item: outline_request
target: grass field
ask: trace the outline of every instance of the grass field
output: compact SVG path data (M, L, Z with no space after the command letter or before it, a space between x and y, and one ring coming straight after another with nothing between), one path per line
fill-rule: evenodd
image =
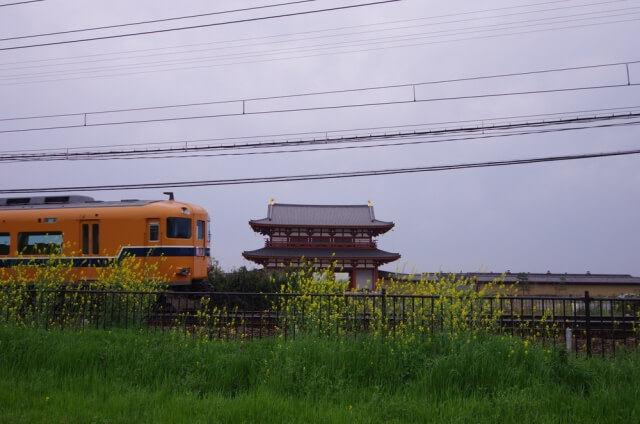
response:
M316 337L299 337L294 340L268 339L245 342L206 341L171 332L125 331L47 331L0 326L0 423L431 423L640 423L640 355L619 353L614 359L572 357L560 348L545 348L515 338L474 334L426 339L407 337L396 340L364 336L335 340Z

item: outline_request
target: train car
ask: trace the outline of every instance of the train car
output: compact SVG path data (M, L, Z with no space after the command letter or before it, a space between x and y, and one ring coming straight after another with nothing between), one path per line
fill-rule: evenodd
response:
M174 200L172 192L167 200L144 200L130 199L118 201L100 201L87 196L70 195L11 198L0 198L0 267L10 267L21 264L45 261L52 254L58 254L63 260L73 262L75 278L89 280L95 277L97 268L130 255L134 255L136 260L153 261L158 264L159 272L170 286L194 287L207 280L210 263L210 219L205 209L199 206Z

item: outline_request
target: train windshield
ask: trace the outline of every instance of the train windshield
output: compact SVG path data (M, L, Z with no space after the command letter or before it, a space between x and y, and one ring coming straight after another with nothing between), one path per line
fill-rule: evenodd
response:
M191 238L192 219L188 218L167 218L167 237L172 238L178 238L187 239Z

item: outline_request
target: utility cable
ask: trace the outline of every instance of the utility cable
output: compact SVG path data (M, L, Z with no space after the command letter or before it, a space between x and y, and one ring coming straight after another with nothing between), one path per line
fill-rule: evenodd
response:
M74 151L74 149L61 149L54 151L39 150L18 152L5 152L0 155L0 161L5 163L74 160L155 159L198 157L255 155L289 153L302 153L316 151L326 151L380 147L395 147L452 141L486 139L501 137L578 130L627 126L640 124L640 112L633 113L566 119L545 120L503 124L490 124L453 128L420 130L375 134L356 134L331 137L301 139L293 141L289 140L259 141L254 143L217 145L188 145L188 141L181 145L176 145L169 147L121 150L95 151ZM211 151L222 152L235 150L241 152L229 153L202 154ZM596 124L594 123L614 120L625 120L622 122ZM455 136L460 134L474 134L466 137ZM364 145L365 142L377 142L377 144ZM271 150L275 148L286 148L287 150ZM388 143L393 140L404 140L399 142ZM328 147L337 143L340 147ZM261 150L257 152L245 152L249 150ZM380 145L381 140L388 142ZM359 145L345 146L354 143ZM300 150L290 150L296 148Z
M0 7L12 6L38 2L45 1L43 0L26 0L24 1L23 1L11 3L0 4Z
M252 110L248 108L253 102L301 98L314 96L378 91L402 88L414 88L427 85L444 84L533 75L613 67L627 67L640 61L630 61L613 63L560 68L450 79L413 83L305 93L240 99L145 107L81 112L61 114L51 114L5 118L0 119L0 122L21 121L50 118L69 118L74 117L81 121L76 124L57 125L38 127L0 130L0 133L9 133L31 131L76 128L83 127L149 123L223 117L228 116L253 115L353 108L360 107L432 102L489 98L508 96L555 93L638 86L640 83L633 83L628 79L619 83L555 89L519 91L487 94L424 98L407 97L402 100L385 100L381 101L310 107L305 107L263 110ZM149 111L211 105L231 105L236 109L220 113L149 119L134 119L106 122L93 122L89 119L94 115L103 115L114 113Z
M0 42L5 41L32 38L67 34L98 30L118 28L139 25L158 23L165 22L220 15L233 13L250 11L275 7L285 6L316 1L317 0L298 0L283 3L271 4L259 6L237 9L183 16L128 23L78 29L53 32L37 34L10 37L0 39ZM43 1L41 0L31 0L34 1Z
M534 33L545 31L588 27L638 21L640 18L628 18L616 20L525 31L505 32L498 34L448 39L425 42L420 40L427 38L441 38L449 35L407 35L360 41L347 41L328 45L324 47L320 46L294 47L264 52L244 52L198 58L171 59L145 63L114 65L73 70L54 70L23 75L15 74L0 78L6 81L13 81L13 85L18 85L79 79L88 79L184 70L188 70L255 63L264 63L279 60L293 60L314 57L368 52L396 48L404 48L422 46L447 42L456 42ZM488 29L467 31L459 30L451 30L435 31L435 33L452 33L456 31L460 34L494 31L504 31L511 28L494 28L499 26L512 25L512 23L490 25ZM526 25L533 26L556 24L560 22L552 22ZM571 22L595 18L587 18L566 20L561 22ZM617 15L603 16L609 18L615 16L630 16L626 13ZM65 64L50 64L41 66L60 66ZM181 52L171 52L163 54L184 54ZM112 60L127 60L131 58L115 58ZM268 57L280 54L277 59ZM581 15L605 12L589 12ZM226 49L232 47L220 47L215 49ZM0 85L7 85L7 82L0 82ZM308 54L299 54L305 52L316 52ZM559 19L557 17L545 19ZM107 60L103 59L92 62Z
M194 53L248 46L254 47L259 46L266 46L277 43L309 41L313 40L402 30L455 23L461 23L472 21L492 19L567 9L581 8L589 6L620 2L629 0L616 0L612 1L570 6L548 9L541 9L482 17L469 18L458 20L415 24L407 26L369 29L373 27L378 27L401 23L420 21L432 21L437 18L448 16L455 16L459 14L384 22L375 24L365 24L311 31L307 31L276 35L246 38L159 48L144 49L113 53L96 54L58 58L32 60L15 62L6 62L0 65L5 70L18 70L22 69L102 62L116 60L144 58L156 56L163 56L190 53ZM6 67L12 65L47 62L122 54L173 49L185 47L195 47L217 45L221 44L230 46L213 47L174 52L156 53L119 58L109 58L60 63L13 67ZM597 11L574 14L568 16L580 16L609 13L616 11L630 11L638 8L625 8L615 10ZM368 29L351 32L291 38L302 35L316 34L363 28ZM533 21L528 20L487 25L473 28L485 28ZM289 36L290 40L279 40L267 42L261 40L284 38ZM563 18L556 16L533 20L536 21ZM462 15L481 13L479 11L462 13ZM453 30L444 30L429 33L447 32ZM525 6L515 6L506 8L521 8ZM489 11L500 10L505 8L489 9Z
M149 124L149 123L170 122L238 116L266 115L270 114L332 110L379 106L388 106L404 104L412 104L458 100L484 99L500 97L571 92L617 88L627 88L640 86L640 84L631 84L622 83L606 85L588 86L569 88L512 92L488 94L430 98L426 99L407 100L385 101L336 105L264 110L251 112L243 111L164 118L128 120L97 123L85 122L76 124L43 127L0 130L0 134L50 130L67 129L87 127L100 127L118 125Z
M544 2L490 9L483 9L466 12L424 17L376 23L354 25L317 30L305 31L266 36L250 37L240 39L201 43L150 48L108 53L96 53L55 58L28 60L1 63L0 67L21 64L46 62L87 58L164 50L225 44L245 42L255 46L261 40L340 31L376 27L420 21L431 21L443 18L476 14L544 5L558 3L564 3L568 0L556 0ZM624 2L629 0L612 0L608 1L591 3L547 9L541 9L475 18L415 25L412 27L430 25L436 25L466 22L470 20L493 19L518 15L562 10L576 8L581 8L606 4ZM329 35L332 37L346 35L358 35L363 33L412 28L408 27L376 29L351 33ZM54 66L92 62L94 61L81 61L42 66ZM310 38L297 38L292 41L301 41L327 37L318 35ZM195 51L152 54L151 56L158 55L184 53L190 53ZM149 57L150 55L137 55L129 58ZM118 60L118 58L99 59L96 61L113 60ZM22 69L26 67L8 69ZM197 52L202 50L194 50Z
M262 21L297 16L350 9L397 2L402 0L379 0L374 2L328 8L266 16L233 20L206 24L194 25L182 27L170 28L139 32L87 38L35 44L6 47L0 47L0 51L4 51L57 45L61 45L92 41L121 38L171 32L176 31L196 29L226 25Z
M393 35L374 39L341 41L293 47L283 47L266 51L257 50L246 52L234 51L244 46L230 46L203 50L223 50L234 49L233 53L216 54L207 56L167 59L108 65L100 65L76 69L50 70L20 74L16 73L0 76L0 82L32 80L37 79L64 76L93 74L101 72L114 72L162 67L162 68L232 60L249 59L280 55L289 55L313 51L318 52L340 49L397 43L422 39L455 35L462 35L471 33L508 30L514 28L507 25L516 25L520 22L511 22L472 28L431 31L420 34ZM594 17L582 18L556 22L546 22L550 19L561 19L557 17L540 19L545 22L526 25L517 27L536 26L595 19ZM640 7L623 9L622 12L614 15L600 16L595 18L627 17L631 14L638 14ZM253 50L267 43L249 45ZM285 43L305 41L298 39L290 41L281 41L278 43ZM184 54L181 51L177 53L165 53L164 55ZM341 37L345 34L325 36L326 37ZM62 66L60 65L41 65L37 67ZM588 15L601 12L589 12ZM387 31L397 31L395 28ZM103 62L109 60L103 58Z
M640 154L640 150L617 151L559 156L550 156L521 159L481 162L463 163L459 164L373 170L293 175L266 177L258 177L174 182L82 186L0 189L0 194L35 193L54 193L65 192L131 190L168 188L214 186L255 184L264 183L336 179L375 176L444 171L516 165L598 158L634 155Z
M219 149L212 149L200 148L194 153L170 153L160 152L149 155L140 152L128 155L103 155L99 157L76 158L72 157L67 159L74 161L81 160L97 160L101 161L120 160L147 160L200 158L248 156L305 153L354 150L354 149L393 148L426 144L481 140L491 140L500 138L561 132L640 125L640 121L633 122L604 124L595 126L585 126L562 128L529 130L505 132L486 131L480 134L462 135L456 135L446 138L439 136L432 137L399 135L389 136L371 136L352 140L320 142L315 143L304 149L299 148L294 150L292 146L282 145L283 149L275 150L246 151L246 149L238 148L234 151L219 151ZM43 158L43 161L63 160L61 159L49 159ZM367 142L371 137L373 144L361 144ZM214 153L206 153L212 150L218 150ZM337 142L338 146L328 146ZM388 142L379 142L384 139ZM5 162L1 158L0 162Z
M458 29L434 31L418 34L395 35L384 37L291 47L283 47L266 51L256 50L262 44L242 46L227 46L183 52L156 53L142 57L191 53L213 50L248 47L255 50L247 52L241 51L230 53L201 56L105 65L73 69L61 69L21 74L11 74L0 77L0 85L8 85L9 80L18 85L94 78L197 69L255 63L263 63L278 60L292 60L305 58L374 51L395 48L413 47L446 42L452 42L523 34L554 30L586 27L600 25L638 21L640 18L633 18L628 12L638 8L628 8L625 13L552 22L533 23L518 27L513 27L514 23L503 23L477 27L482 29ZM510 29L544 25L554 25L565 22L572 22L615 17L617 16L626 18L611 21L595 22L579 25L538 29L528 31L504 32ZM421 40L469 34L493 32L500 31L501 33L476 37L465 37L425 42ZM57 64L45 64L22 67L6 68L6 70L34 67L52 67L81 64L82 62ZM271 43L290 43L297 40L282 40ZM129 60L137 57L112 58L112 60ZM103 62L111 59L99 59L90 62ZM539 20L560 19L558 16ZM397 27L383 31L398 31ZM336 37L344 35L338 34L323 37ZM585 15L604 12L590 12Z
M567 122L585 119L599 120L606 119L622 119L626 117L631 117L640 112L640 105L622 107L574 110L520 115L514 115L450 121L427 122L390 126L363 127L353 128L338 128L330 130L303 132L267 134L227 137L216 138L212 137L193 139L180 139L171 141L123 142L116 144L69 147L54 147L34 149L4 151L5 154L27 154L36 152L42 154L48 152L63 151L68 152L83 149L112 149L120 147L136 148L180 145L181 148L187 148L204 143L223 142L228 144L216 144L221 148L231 148L259 146L264 142L268 144L275 143L288 143L292 140L310 140L316 142L325 142L332 139L343 139L355 134L395 134L414 133L418 131L436 131L440 129L473 128L491 128L508 123L526 123Z

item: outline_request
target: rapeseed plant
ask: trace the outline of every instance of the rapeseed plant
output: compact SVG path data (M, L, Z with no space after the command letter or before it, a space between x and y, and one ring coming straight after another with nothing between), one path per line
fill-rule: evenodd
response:
M22 326L50 328L55 327L96 325L99 320L105 321L114 318L107 312L114 309L114 302L124 303L128 309L123 317L121 307L118 319L124 319L131 323L141 319L145 307L155 302L155 293L163 287L163 277L158 273L159 261L151 262L132 256L127 256L119 260L107 260L103 267L83 266L78 267L78 255L66 245L60 249L48 254L28 256L23 262L11 267L0 269L0 322ZM148 294L147 296L133 295L123 299L107 295L105 291L133 291Z
M475 278L453 273L446 274L423 274L417 277L412 275L384 282L382 286L392 300L392 314L401 318L402 326L398 326L394 331L429 334L436 332L449 334L454 337L470 332L498 330L500 318L504 312L500 307L500 297L516 293L516 287L504 285L504 277L480 285Z
M337 260L323 268L319 268L314 262L301 258L304 266L286 273L285 283L280 286L280 300L274 307L280 318L279 326L283 336L300 332L314 333L323 336L335 334L340 335L344 333L345 328L339 324L344 315L344 311L347 301L344 295L347 291L347 282L337 281L335 273L337 266Z
M320 269L311 261L307 261L306 266L287 273L286 283L282 284L280 302L276 305L282 337L298 332L342 338L366 330L376 338L404 340L409 343L419 337L428 339L436 333L446 333L453 337L474 332L497 330L503 312L499 307L500 297L515 293L517 288L504 285L504 277L480 286L474 278L453 274L442 274L413 276L377 282L382 291L375 293L360 293L348 290L347 282L335 280L336 262Z

